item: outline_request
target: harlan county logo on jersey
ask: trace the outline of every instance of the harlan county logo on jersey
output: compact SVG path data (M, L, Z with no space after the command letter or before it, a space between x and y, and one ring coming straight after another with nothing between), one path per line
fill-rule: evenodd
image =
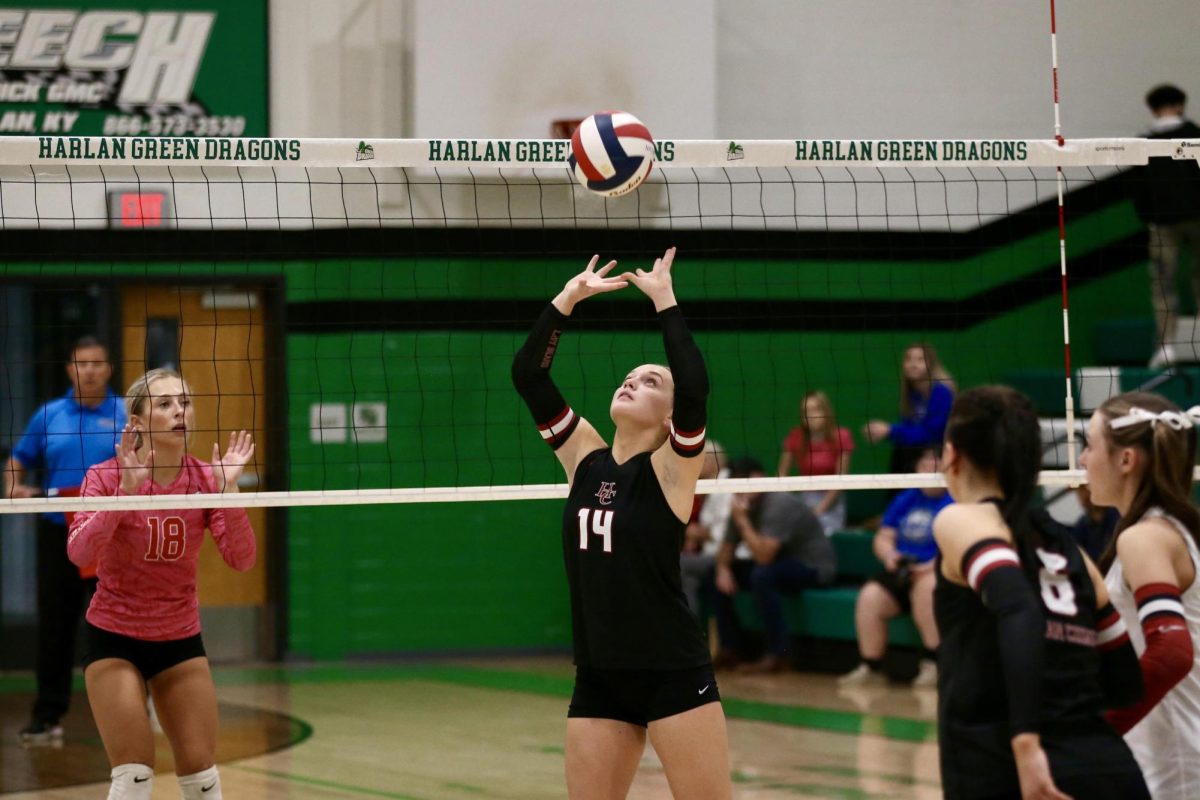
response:
M615 482L602 482L595 496L598 497L601 505L609 505L616 493Z

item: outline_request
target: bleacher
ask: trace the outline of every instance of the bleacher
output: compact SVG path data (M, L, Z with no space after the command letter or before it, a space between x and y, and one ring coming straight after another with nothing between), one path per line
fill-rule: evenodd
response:
M838 560L838 575L834 586L809 590L785 598L786 612L792 636L846 642L856 642L854 616L856 599L861 585L868 577L879 572L881 567L872 550L873 531L859 529L849 529L834 533L832 539ZM920 639L910 616L903 616L889 622L888 645L920 647ZM740 619L747 628L756 629L758 624L753 598L748 592L739 592L736 602Z

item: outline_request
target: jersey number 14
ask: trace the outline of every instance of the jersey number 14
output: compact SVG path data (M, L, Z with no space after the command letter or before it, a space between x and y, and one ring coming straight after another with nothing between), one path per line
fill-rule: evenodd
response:
M579 537L579 546L581 550L588 550L589 533L603 538L603 552L612 553L612 535L613 510L599 510L583 508L578 511Z

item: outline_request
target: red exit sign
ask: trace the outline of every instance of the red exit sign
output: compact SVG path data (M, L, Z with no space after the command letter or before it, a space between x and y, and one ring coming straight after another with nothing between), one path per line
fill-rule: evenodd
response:
M110 227L121 229L157 229L170 227L172 217L170 195L165 191L144 191L114 191L110 193Z

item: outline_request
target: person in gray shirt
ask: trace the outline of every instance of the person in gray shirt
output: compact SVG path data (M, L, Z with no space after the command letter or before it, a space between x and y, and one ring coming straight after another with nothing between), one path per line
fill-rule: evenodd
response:
M733 600L739 589L747 589L753 593L766 638L766 654L758 661L741 665L740 670L746 672L780 672L788 669L787 649L790 637L783 609L783 596L831 583L836 575L836 554L818 519L805 503L790 493L748 493L735 495L729 524L717 555L714 579L713 611L718 627L720 650L713 664L718 668L730 668L740 661L740 626ZM752 458L740 458L731 465L730 478L761 477L767 475L761 463Z

